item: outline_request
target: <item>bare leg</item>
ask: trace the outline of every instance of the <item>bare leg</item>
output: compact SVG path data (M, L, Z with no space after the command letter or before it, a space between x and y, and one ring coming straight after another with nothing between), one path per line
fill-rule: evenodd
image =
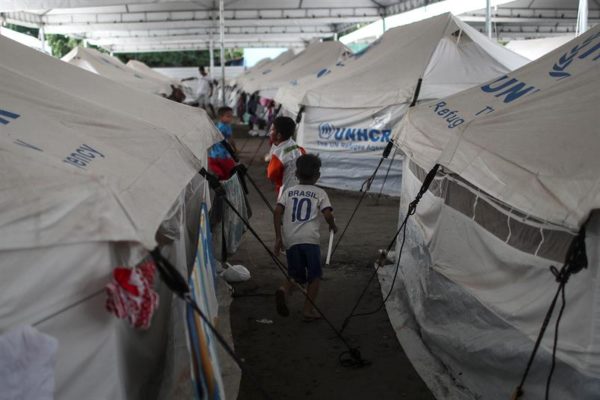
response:
M280 290L284 291L286 295L291 294L293 291L295 287L295 284L292 282L294 281L286 280L282 283L282 284L279 289Z
M320 278L316 278L308 285L307 292L308 298L315 304L318 293L320 285ZM316 312L311 302L307 299L304 304L303 313L304 317L313 318L318 318L320 317Z
M276 304L278 313L283 316L289 316L289 310L286 303L286 295L290 293L294 287L294 283L290 280L286 280L275 293Z

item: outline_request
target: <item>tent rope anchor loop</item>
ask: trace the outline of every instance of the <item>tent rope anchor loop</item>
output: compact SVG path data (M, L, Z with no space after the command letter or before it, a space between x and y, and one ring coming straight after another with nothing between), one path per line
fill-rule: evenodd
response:
M374 314L380 311L385 305L388 300L391 296L398 274L402 255L406 239L406 229L409 218L416 213L417 207L423 195L426 193L438 172L440 165L436 164L428 173L424 180L420 189L414 200L409 203L407 212L403 221L390 242L387 248L380 254L376 263L376 267L347 317L345 318L341 328L341 333L345 330L352 318L366 316ZM395 243L401 232L402 238L400 248L397 257L393 279L389 289L381 304L377 308L372 311L363 313L355 313L363 298L379 270L384 264L388 254Z
M512 400L516 400L522 397L524 393L523 388L548 326L555 309L558 298L561 297L561 305L555 323L554 336L551 360L551 367L547 378L545 392L545 399L548 400L552 378L556 363L556 355L558 340L559 327L566 304L566 296L565 291L566 285L571 276L588 267L588 261L585 242L586 230L587 225L591 218L593 210L582 225L578 233L573 239L567 251L564 263L560 270L554 266L549 267L550 271L554 276L558 283L558 287L543 321L537 338L519 384L513 393Z
M302 286L296 283L287 273L285 264L277 257L251 225L241 214L229 200L226 195L224 190L217 177L209 173L206 169L202 168L199 172L208 182L212 190L218 195L222 195L225 202L230 208L240 219L265 250L274 262L277 267L284 276L290 282L295 283L298 288L305 298L311 305L314 309L330 327L347 349L344 353L351 357L341 365L343 366L350 367L361 367L369 365L368 361L364 360L358 348L351 346L350 344L338 329L333 324L331 321L308 295Z

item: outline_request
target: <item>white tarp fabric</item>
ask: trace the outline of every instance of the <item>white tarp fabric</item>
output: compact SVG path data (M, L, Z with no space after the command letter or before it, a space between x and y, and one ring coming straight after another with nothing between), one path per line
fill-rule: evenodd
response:
M511 40L506 44L506 48L531 60L536 60L566 43L574 38L574 35L569 35L565 36L558 36L543 38L520 40Z
M600 27L596 27L551 53L518 70L456 95L416 107L408 112L395 134L395 140L406 155L401 201L401 217L416 194L427 171L438 161L444 168L422 200L409 228L401 265L402 285L394 290L394 300L386 307L395 327L409 319L428 351L410 358L416 360L428 357L440 363L456 383L450 390L462 394L466 388L468 398L502 399L509 397L519 381L557 286L555 278L547 267L562 265L566 251L579 225L599 203L598 158L600 147L596 132L600 122L597 105L600 95ZM566 307L560 327L557 350L557 365L550 393L552 398L596 399L600 390L600 268L600 221L597 216L589 224L586 242L589 267L570 278L566 288ZM525 388L526 397L542 398L551 361L553 330L549 328ZM397 332L400 340L409 340L405 333ZM427 383L436 388L436 379L430 378ZM554 327L557 311L548 326Z
M265 66L273 62L275 60L268 57L262 59L253 66L247 69L241 74L233 79L231 80L232 85L239 85L245 79L250 75L254 73ZM286 53L293 54L289 49L287 51L279 55L280 56Z
M228 105L233 108L237 115L237 107L243 92L245 92L244 85L249 82L252 82L260 77L262 73L268 73L271 71L271 67L275 67L282 64L296 56L292 48L278 55L275 59L267 59L261 60L258 64L251 68L241 75L235 78L231 83L234 87L229 97ZM242 118L241 114L239 117Z
M367 177L373 172L391 135L391 127L400 120L406 109L406 105L383 108L385 109L370 108L352 109L308 108L303 117L298 129L299 132L318 132L318 135L299 135L300 144L308 151L319 155L322 161L320 185L347 190L359 190ZM373 182L370 191L379 192L383 187L383 193L396 196L400 194L401 165L401 156L393 159L391 155L389 160L384 162Z
M170 389L190 372L183 370L187 358L180 303L171 304L171 293L159 284L160 305L150 330L141 335L104 310L104 288L115 265L134 266L148 253L139 244L150 250L156 245L155 236L159 228L163 254L184 272L193 264L194 241L193 224L197 225L200 203L206 196L206 184L196 171L206 163L206 150L219 139L219 133L204 113L140 91L130 89L0 37L0 86L1 169L3 178L0 182L0 269L3 275L0 281L0 332L19 325L31 325L59 340L56 371L56 396L62 399L136 399L171 398Z
M10 150L2 161L6 177L3 181L7 190L0 201L7 214L1 218L0 232L4 232L1 249L24 248L76 242L83 236L88 240L127 240L142 243L148 248L154 247L156 230L178 194L198 171L199 160L205 160L207 148L219 139L219 134L205 113L142 92L123 90L122 86L31 50L8 39L0 38L0 50L8 57L3 57L0 66L2 85L2 113L3 147ZM105 216L82 224L88 214ZM54 210L52 218L39 218L46 210Z
M415 215L409 221L399 275L386 309L399 339L415 367L437 397L446 399L508 399L520 380L546 312L557 288L555 277L548 269L550 265L560 265L560 261L553 261L519 249L530 237L551 232L554 227L545 226L506 211L500 212L492 199L481 195L477 188L465 186L449 175L438 175L431 188L423 197ZM556 367L551 389L551 398L595 400L600 387L600 345L598 323L600 268L600 222L597 218L591 225L586 242L590 267L569 279L566 292L567 304L560 327ZM556 310L524 389L526 398L543 398L550 365ZM407 157L403 175L400 215L403 219L409 202L415 198L426 171L408 166L411 162ZM386 266L380 273L383 294L387 296L395 266ZM499 238L495 229L513 230L506 240ZM555 244L563 249L568 242ZM496 211L505 218L497 219Z
M354 132L370 132L374 129L384 132L392 129L412 102L420 79L422 79L418 100L423 101L443 97L473 86L525 64L527 60L509 51L485 37L477 31L450 14L446 14L390 30L364 50L344 62L338 63L321 75L319 84L307 90L301 103L306 109L298 135L298 143L310 152L319 153L328 163L323 168L336 169L338 165L346 165L354 159L368 167L358 172L351 189L358 190L361 182L371 175L380 157L389 137L384 140L373 140ZM398 194L400 189L400 163L397 164L388 178L384 193ZM323 185L339 188L347 186L347 181L322 177ZM362 122L357 117L354 121L344 120L349 112L363 115ZM341 167L334 175L347 176ZM334 135L323 137L328 130L336 131ZM352 150L343 152L338 150L345 147ZM374 124L368 121L375 120L385 122Z
M451 97L411 110L394 135L394 140L421 168L430 169L437 160L449 169L496 198L525 213L555 224L577 228L587 216L589 211L600 206L600 181L596 173L600 168L600 160L597 156L600 146L596 130L600 122L597 103L600 84L598 62L600 54L600 28L597 27L540 59L512 73L500 76L492 81Z
M295 116L299 111L300 105L307 91L320 85L323 77L328 75L334 70L340 68L345 67L346 63L351 62L355 59L349 49L342 53L335 63L329 64L325 63L332 60L316 60L317 63L310 69L307 68L307 74L291 80L280 86L276 93L274 99L277 103L281 104L283 108Z
M264 74L269 74L273 68L277 68L295 57L295 52L291 49L289 49L272 60L266 62L259 66L258 65L250 69L244 74L240 76L235 79L235 84L241 89L245 91L245 86L247 83L251 83L260 78Z
M170 85L181 86L181 82L177 79L169 77L161 73L154 70L144 63L140 61L136 60L129 60L126 65L129 68L133 70L139 74L152 79L164 82Z
M166 81L144 74L138 72L134 69L128 67L118 59L107 54L104 54L94 49L90 48L77 47L62 58L62 60L86 70L133 88L158 95L171 95L171 90L170 83Z
M274 98L278 88L298 78L308 75L316 73L338 62L344 55L350 52L341 42L334 41L311 43L307 48L293 58L282 64L270 66L261 73L256 78L249 80L243 85L243 89L250 94L259 91L261 97Z

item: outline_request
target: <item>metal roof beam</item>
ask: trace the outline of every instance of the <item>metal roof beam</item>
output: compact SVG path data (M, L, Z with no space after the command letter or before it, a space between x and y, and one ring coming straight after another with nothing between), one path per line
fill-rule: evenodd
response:
M123 5L124 3L133 4L156 3L156 0L136 0L132 1L114 0L77 0L73 1L65 0L0 0L0 10L9 11L13 11L39 9L70 8L79 7L97 7ZM160 0L160 2L166 3L180 1L178 0Z
M188 35L186 36L174 36L152 37L120 38L111 38L87 39L91 44L102 46L111 46L147 44L169 44L167 43L179 44L192 43L200 41L210 41L210 35ZM328 33L324 34L316 33L301 34L295 33L290 34L280 34L254 35L239 34L229 35L225 37L225 42L248 41L284 41L288 42L302 40L310 40L314 38L322 38L332 36Z
M45 24L46 32L60 34L73 34L96 31L113 31L146 30L181 29L192 28L211 28L215 27L214 21L210 20L187 20L185 21L130 22L88 23L61 24L55 25L49 24ZM330 29L328 25L343 22L348 22L349 18L345 17L341 18L335 17L325 17L323 18L306 18L284 19L264 19L228 20L225 24L229 27L250 27L273 26L279 27L292 26L319 26L321 25ZM356 23L361 22L371 22L378 18L368 17L352 17L350 20ZM7 17L7 21L20 24L22 20Z
M498 24L510 24L533 25L550 25L555 26L561 24L571 25L576 23L576 19L564 18L542 18L520 17L500 17L492 16L492 22ZM485 16L461 16L460 19L469 23L481 23L485 22ZM589 18L589 23L594 24L600 22L600 18Z
M113 46L107 48L115 53L133 53L156 52L179 51L209 50L209 42L199 42L199 43L187 44L146 45ZM301 41L294 41L290 42L280 41L242 41L238 42L225 43L225 48L305 48L305 42Z
M105 39L150 38L173 37L177 37L187 35L206 35L215 34L214 29L208 29L201 28L197 29L183 29L171 30L149 31L102 31L88 32L80 36L90 40ZM285 34L331 36L335 33L328 27L306 27L302 28L296 27L233 27L231 28L226 28L226 34L231 35L236 34L255 35L276 34L278 35Z

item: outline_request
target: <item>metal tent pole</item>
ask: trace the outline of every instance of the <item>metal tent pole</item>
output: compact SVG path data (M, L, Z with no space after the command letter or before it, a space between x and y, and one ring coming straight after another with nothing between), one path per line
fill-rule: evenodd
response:
M491 0L486 0L485 29L486 34L488 38L492 38L492 33L491 12Z
M219 0L219 8L220 30L220 51L221 73L221 77L222 105L224 106L226 102L225 95L225 57L224 34L224 29L225 25L224 16L224 0Z
M211 79L211 82L214 78L214 42L212 38L212 28L211 30L211 38L209 41L209 48L210 66L209 75Z
M577 21L576 34L578 36L585 32L588 28L588 0L579 0L578 17Z

